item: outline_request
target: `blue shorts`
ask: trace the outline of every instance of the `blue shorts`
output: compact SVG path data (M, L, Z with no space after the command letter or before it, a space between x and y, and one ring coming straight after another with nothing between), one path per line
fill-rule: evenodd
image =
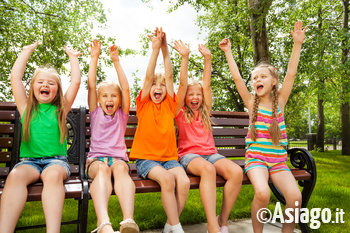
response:
M183 166L186 171L187 169L187 167L190 162L195 158L200 157L204 159L213 164L217 161L221 159L226 158L226 157L217 153L210 155L200 155L192 153L190 153L185 155L180 158L179 163Z
M138 175L144 178L146 178L151 169L157 166L161 166L167 170L177 167L182 167L176 160L164 161L157 161L151 160L137 159L136 162L136 166Z
M70 166L69 164L66 156L55 156L53 157L31 158L21 158L19 163L18 163L13 167L15 168L21 165L29 165L35 168L39 173L40 174L47 168L54 165L58 165L63 167L66 171L67 175L67 179L71 174L70 170Z
M121 161L125 162L128 165L129 169L129 175L131 175L131 170L129 165L128 162L120 158L118 158L107 156L103 156L99 157L87 158L85 168L86 166L85 173L86 178L91 178L88 175L89 169L92 164L97 161L98 161L102 162L106 164L110 167L116 162Z

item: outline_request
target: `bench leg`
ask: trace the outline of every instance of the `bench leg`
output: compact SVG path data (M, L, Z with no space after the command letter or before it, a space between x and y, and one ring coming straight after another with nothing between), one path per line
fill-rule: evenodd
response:
M85 180L83 180L82 183L82 189L83 191L81 200L79 200L79 214L78 212L79 218L79 222L77 232L82 233L86 233L87 231L87 227L88 209L89 194L88 191L88 182Z

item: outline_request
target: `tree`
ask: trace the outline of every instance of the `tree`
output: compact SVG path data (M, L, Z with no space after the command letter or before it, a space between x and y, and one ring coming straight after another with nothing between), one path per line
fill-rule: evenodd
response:
M63 50L63 45L68 45L78 49L85 54L89 54L89 44L92 39L92 30L104 25L106 21L106 16L104 12L102 3L98 0L53 0L49 1L41 0L0 0L0 48L0 88L2 95L0 99L9 99L11 95L9 88L9 76L11 68L18 54L23 46L39 40L40 44L29 60L23 80L27 84L36 67L47 64L56 68L59 73L68 73L65 64L69 61ZM83 64L83 71L87 72L87 62L81 59L80 63ZM99 72L99 79L103 78L103 72ZM102 36L99 36L99 39L108 40Z
M349 11L349 0L342 0L343 8L343 24L342 28L343 34L341 45L342 54L341 59L342 68L341 71L341 97L342 103L341 108L342 130L342 155L350 155L350 123L349 112L350 110L349 105L349 101L350 97L349 94L350 90L349 85L350 87L349 68L349 58L348 60L349 52Z

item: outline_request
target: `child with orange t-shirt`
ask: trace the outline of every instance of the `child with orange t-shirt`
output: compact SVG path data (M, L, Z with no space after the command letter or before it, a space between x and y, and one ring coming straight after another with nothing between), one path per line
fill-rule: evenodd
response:
M156 28L154 36L148 36L152 43L152 54L147 68L142 90L136 100L138 124L131 151L130 158L136 159L136 165L138 174L144 178L148 178L157 182L161 187L161 196L163 207L167 216L167 220L163 232L183 233L184 232L179 221L179 217L184 207L188 194L190 183L184 169L177 161L178 156L177 152L176 139L174 125L174 119L178 101L177 97L174 92L173 83L173 72L167 45L166 36L162 29ZM165 74L155 74L155 66L161 48L164 61Z

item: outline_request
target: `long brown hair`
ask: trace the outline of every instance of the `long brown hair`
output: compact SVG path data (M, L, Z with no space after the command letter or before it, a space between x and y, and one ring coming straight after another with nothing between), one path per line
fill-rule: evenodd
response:
M25 113L23 124L23 141L27 143L30 139L30 123L32 115L36 114L38 110L39 104L37 100L34 95L34 88L33 88L35 80L40 72L45 72L53 74L57 78L56 83L57 81L58 88L57 93L55 97L52 101L51 104L57 107L56 113L58 117L59 128L60 132L60 143L62 144L64 141L67 133L66 118L64 111L64 100L61 82L59 76L57 72L54 68L50 67L41 67L36 69L34 74L31 80L30 85Z
M277 80L276 84L272 87L272 113L273 120L271 124L270 123L269 131L272 142L275 146L279 144L279 140L282 138L282 134L279 127L277 120L278 108L278 77L279 75L277 69L271 65L267 63L260 63L255 67L253 71L257 69L263 68L267 68L270 72L271 76ZM254 103L251 120L251 127L249 133L250 138L254 141L256 140L257 132L255 127L255 123L257 119L257 115L258 107L260 102L260 98L255 93L254 99Z
M200 86L203 98L202 104L199 106L198 111L201 119L204 125L207 130L212 130L212 122L210 118L210 109L206 106L204 96L202 84L200 82L193 80L188 84L187 89L188 91L188 87L191 86L199 85ZM188 123L192 121L194 119L195 115L191 108L189 108L185 103L185 110L184 112L185 122Z

